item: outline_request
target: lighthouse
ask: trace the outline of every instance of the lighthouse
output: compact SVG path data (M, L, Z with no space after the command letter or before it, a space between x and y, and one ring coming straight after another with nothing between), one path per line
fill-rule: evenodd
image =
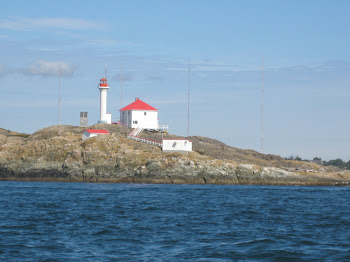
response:
M106 123L111 124L111 115L110 113L106 113L107 111L107 92L109 88L106 78L101 78L99 83L98 88L100 91L100 119L99 123Z

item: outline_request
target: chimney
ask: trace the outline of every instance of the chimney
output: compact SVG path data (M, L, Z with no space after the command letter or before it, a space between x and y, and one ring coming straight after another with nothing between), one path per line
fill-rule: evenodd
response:
M139 100L138 96L137 98L136 96L135 101Z

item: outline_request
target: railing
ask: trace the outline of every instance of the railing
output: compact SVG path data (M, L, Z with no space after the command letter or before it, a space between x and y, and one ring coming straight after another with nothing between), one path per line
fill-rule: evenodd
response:
M147 139L139 137L138 136L144 129L139 127L134 129L128 134L127 138L133 140L140 142L157 146L162 147L162 143L158 141L150 140L152 139Z
M161 142L152 140L139 137L130 135L129 134L128 139L130 139L140 142L147 144L149 144L157 146L162 147L162 143Z
M136 136L137 136L145 129L143 128L136 128L136 130L133 135Z
M130 136L137 136L145 129L138 127L134 129L127 135Z
M169 126L167 125L158 125L158 130L160 131L164 131L164 130L168 131Z

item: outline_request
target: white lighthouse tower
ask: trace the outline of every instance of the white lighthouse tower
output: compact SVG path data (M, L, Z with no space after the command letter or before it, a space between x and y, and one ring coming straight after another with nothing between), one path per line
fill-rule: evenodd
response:
M107 111L107 92L109 88L106 78L101 78L98 87L100 91L100 119L99 123L106 123L111 124L111 115L110 113L106 113Z

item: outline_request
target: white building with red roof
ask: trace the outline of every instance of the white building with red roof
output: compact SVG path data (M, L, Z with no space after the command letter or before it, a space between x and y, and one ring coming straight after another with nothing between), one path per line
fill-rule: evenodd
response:
M105 130L97 129L87 129L83 132L82 136L82 140L85 140L89 138L94 137L98 135L104 135L109 134L109 132Z
M137 97L134 102L121 109L120 110L120 124L127 127L132 128L140 128L154 130L158 130L158 110L144 102Z

